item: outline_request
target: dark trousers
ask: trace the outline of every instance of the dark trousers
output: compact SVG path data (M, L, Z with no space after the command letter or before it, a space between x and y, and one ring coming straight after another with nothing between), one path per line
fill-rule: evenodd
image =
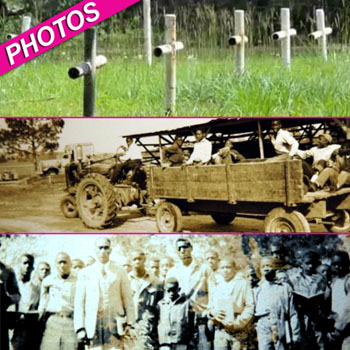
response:
M13 334L11 341L14 350L27 350L29 349L33 350L37 350L40 348L40 344L42 336L42 330L37 319L37 315L27 314L22 314L20 318L16 322L14 327Z
M142 163L140 159L135 159L137 160L129 160L123 163L119 163L115 165L113 173L111 178L111 182L114 184L118 182L119 179L121 174L124 171L126 173L131 170L133 170L141 166Z
M9 347L8 328L6 322L5 324L5 319L6 315L5 311L1 311L0 318L0 349L3 350L8 350L9 348Z
M303 171L305 176L306 175L310 180L313 175L314 175L316 171L321 172L325 167L326 169L327 164L326 164L327 162L323 160L319 161L314 167L304 160L302 162Z

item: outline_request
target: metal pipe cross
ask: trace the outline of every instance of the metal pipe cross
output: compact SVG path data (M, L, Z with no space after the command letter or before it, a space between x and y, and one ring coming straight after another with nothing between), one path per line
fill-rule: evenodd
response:
M328 59L327 44L327 36L331 34L332 32L332 28L328 27L325 26L325 17L324 10L322 9L317 9L316 11L317 31L314 32L309 35L310 38L315 40L319 40L322 51L322 54L325 61L329 60Z
M167 14L169 15L165 15L166 37L166 44L159 46L154 49L154 56L159 57L166 55L166 111L167 115L171 115L175 112L176 100L176 52L185 48L182 42L176 41L176 16L172 14Z
M242 10L235 10L235 35L229 38L229 45L236 46L236 73L243 76L245 67L245 44L249 41L245 34L244 11Z
M151 66L152 62L152 37L151 16L151 5L150 0L143 0L143 15L144 25L145 45L145 51L146 61L149 66Z
M276 32L272 34L272 39L281 41L281 54L283 63L285 64L288 69L291 65L291 37L297 35L297 30L290 28L290 8L281 8L281 31Z
M97 36L97 32L96 28L90 28L83 33L85 34L84 38L85 42L84 57L85 62L79 64L69 69L68 74L71 79L76 79L80 77L84 76L84 92L83 115L85 117L94 117L96 113L96 99L95 95L96 85L96 69L103 67L107 63L107 59L105 56L101 55L96 56Z
M31 26L31 17L29 16L24 16L22 19L21 33L23 33L29 30ZM10 40L18 36L17 34L7 34L6 39L9 40Z

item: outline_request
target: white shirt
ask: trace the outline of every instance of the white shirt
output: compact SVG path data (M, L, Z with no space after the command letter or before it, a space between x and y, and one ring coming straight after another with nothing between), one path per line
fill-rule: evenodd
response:
M195 162L199 162L206 163L210 161L212 152L212 146L211 142L204 138L202 140L196 143L195 143L193 151L189 159L186 163L186 164L190 165L194 163Z
M344 320L349 317L348 316L350 311L350 299L349 295L346 294L345 287L345 281L347 277L346 276L342 278L337 278L333 281L332 286L332 311L337 313L339 321Z
M106 262L108 263L103 264L98 261L94 262L99 266L99 273L98 277L99 283L100 292L99 297L99 304L98 308L100 312L104 312L108 310L109 308L109 298L108 293L109 281L111 276L109 271L110 261Z
M294 138L291 133L285 130L281 129L277 132L276 138L273 134L271 137L271 141L277 154L279 155L284 154L289 154L291 157L295 155L298 149L299 144L298 143Z
M252 318L254 313L254 302L253 293L249 282L245 277L243 273L237 273L230 281L226 281L222 277L215 289L210 291L209 300L209 309L217 311L221 311L222 310L226 312L225 323L229 324L233 324L237 327L243 327L247 325Z
M142 149L134 143L132 143L129 147L125 154L120 157L121 161L134 160L141 160L142 158Z
M77 279L75 275L71 272L68 278L64 279L58 275L50 275L43 280L41 287L41 296L39 308L39 312L45 310L49 312L73 312L74 306L74 299L75 295L76 283ZM45 306L45 299L47 299L42 297L47 293L48 295L48 302Z
M19 308L18 311L21 312L26 312L30 311L35 310L38 308L40 296L40 286L39 286L35 284L31 281L25 282L25 283L20 280L18 280L18 285L21 296L19 304Z
M322 148L314 147L313 147L309 150L305 151L299 150L298 149L297 154L300 158L305 159L311 157L313 157L313 166L315 166L318 162L322 160L326 161L330 160L331 157L334 151L340 148L342 146L335 144L331 145Z

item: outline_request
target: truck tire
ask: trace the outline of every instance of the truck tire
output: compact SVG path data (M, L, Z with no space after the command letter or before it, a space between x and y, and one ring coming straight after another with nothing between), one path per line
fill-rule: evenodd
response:
M175 205L171 203L167 202L163 202L156 208L156 223L158 232L164 233L181 232L182 228L182 214L180 208Z
M225 214L211 214L212 219L218 224L221 225L227 225L229 224L235 219L236 215L235 213L229 213Z
M59 174L59 170L53 169L49 169L49 170L45 172L44 176L46 177L50 176L54 176Z
M325 228L330 232L335 233L349 233L350 231L350 215L348 211L344 210L341 210L336 212L336 214L337 218L335 219L334 224L324 224Z
M107 227L115 220L117 213L116 199L113 186L110 183L103 175L94 173L86 176L78 185L76 194L77 206L80 218L87 227L95 229L101 229Z
M67 194L69 195L65 195L61 200L60 205L61 210L63 214L66 218L76 218L79 216L75 198L73 195Z
M310 227L308 222L303 214L295 210L291 211L286 211L284 208L280 207L274 209L269 212L265 219L264 225L266 233L310 233Z

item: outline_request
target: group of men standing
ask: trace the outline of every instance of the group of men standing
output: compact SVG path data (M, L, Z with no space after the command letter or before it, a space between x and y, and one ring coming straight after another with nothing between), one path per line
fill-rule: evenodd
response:
M122 265L110 260L112 248L110 239L100 236L95 243L96 261L89 266L72 268L72 262L68 254L61 252L56 257L56 271L45 277L51 270L47 263L39 264L36 276L32 277L34 258L28 254L21 256L17 274L1 262L1 349L9 349L8 329L10 329L12 350L30 349L39 350L114 349L162 350L180 350L299 349L350 350L350 264L348 252L336 251L332 261L332 266L320 263L320 256L314 250L303 250L298 265L288 266L279 249L269 248L267 254L259 262L259 266L251 264L240 266L233 255L222 255L212 248L207 251L201 261L192 256L193 248L191 241L186 237L176 239L175 246L179 260L176 264L170 256L149 259L141 249L134 249Z

